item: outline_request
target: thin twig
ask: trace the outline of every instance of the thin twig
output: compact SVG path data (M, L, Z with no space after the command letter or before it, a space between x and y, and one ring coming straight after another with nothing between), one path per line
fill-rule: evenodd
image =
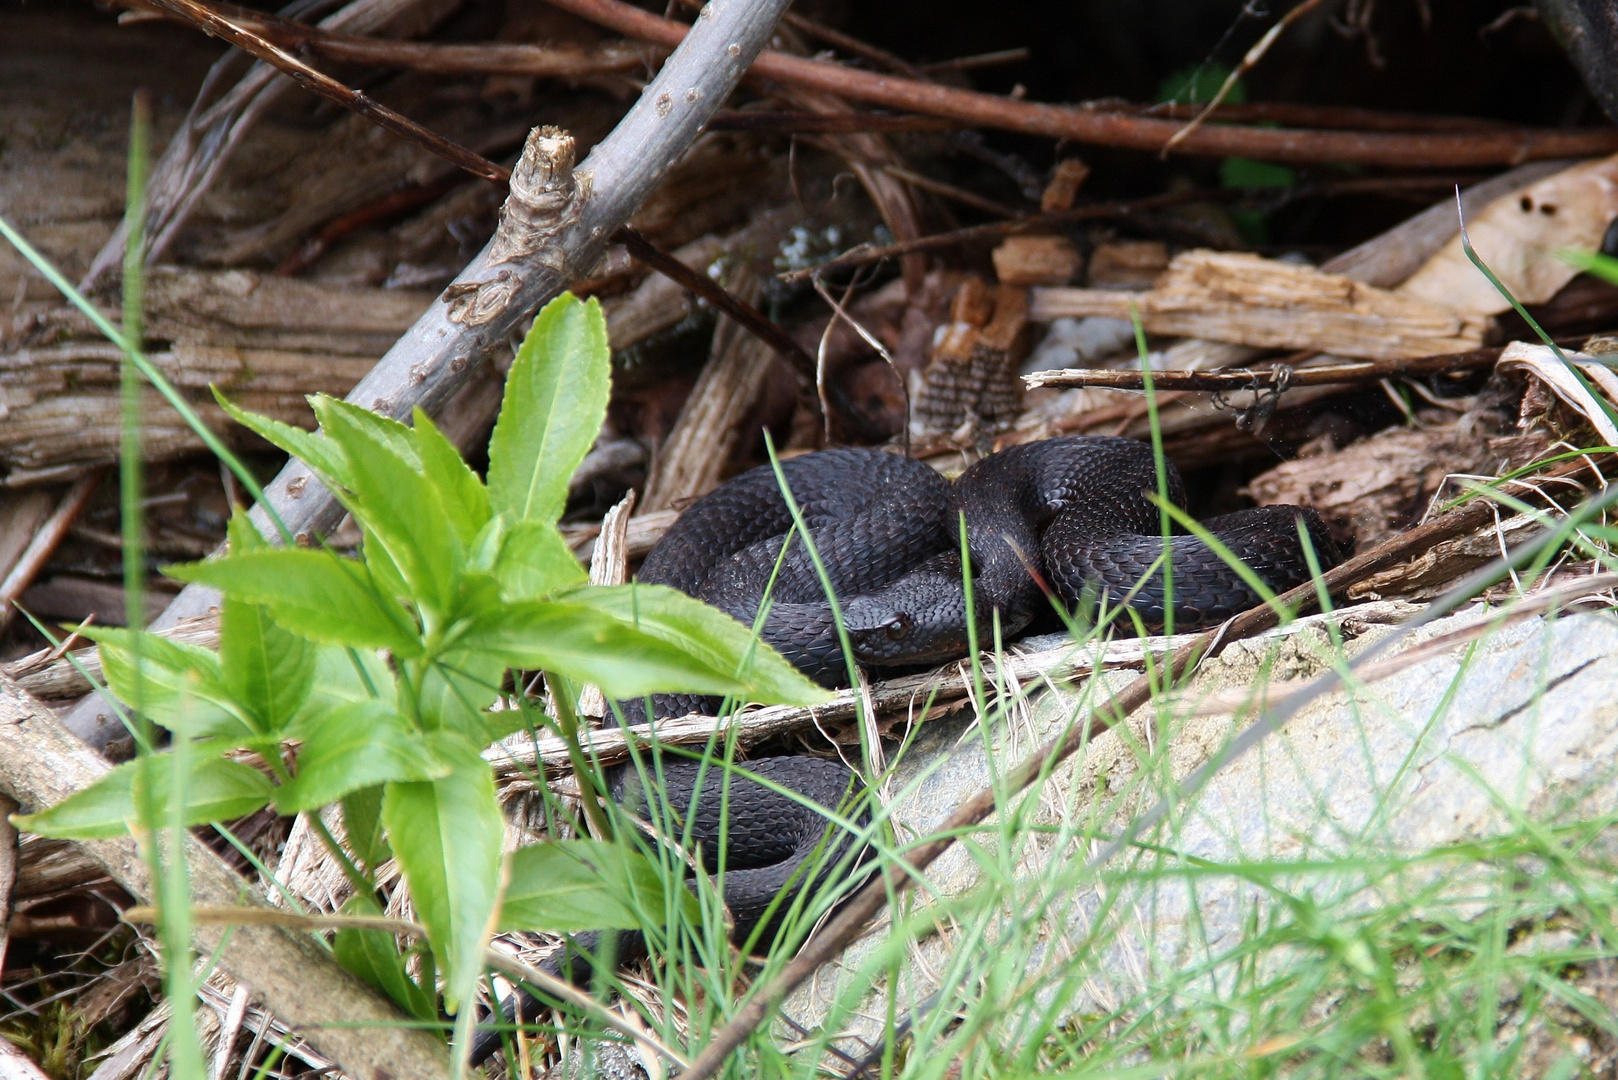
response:
M63 497L57 508L38 530L0 585L0 630L8 625L16 611L15 602L30 585L49 562L57 548L70 531L96 489L105 470L97 470L77 481Z
M307 89L404 137L472 174L494 183L509 181L510 171L439 135L308 65L283 49L196 0L146 0L151 4L226 41L247 53L279 69Z
M645 46L611 42L589 48L560 48L511 43L442 44L391 40L336 32L234 4L215 2L212 9L238 27L279 46L292 47L334 61L441 75L503 75L569 79L643 69L649 60ZM119 0L128 5L134 17L124 16L123 23L158 18L192 22L166 10L151 10L155 0Z
M704 299L742 325L786 360L807 380L814 380L815 361L801 345L755 307L730 292L716 281L654 245L638 230L626 225L613 235L614 241L623 244L633 257Z
M1177 149L1181 152L1205 156L1240 156L1292 164L1339 162L1402 167L1462 167L1511 164L1542 158L1597 156L1618 150L1618 129L1602 128L1563 131L1538 129L1421 133L1326 131L1208 125L1190 134ZM990 127L1082 143L1158 152L1182 128L1179 122L1076 107L1034 103L858 69L841 64L765 51L753 65L751 76L826 92L849 100L959 120L973 126ZM548 0L552 4L626 36L665 46L677 45L689 28L617 0Z
M709 125L709 130L754 131L784 134L831 134L941 132L957 129L961 124L946 119L908 114L853 112L841 114L820 114L804 111L760 110L746 109L742 110L722 110Z
M1182 391L1224 391L1271 385L1285 373L1287 384L1292 387L1365 382L1388 378L1421 376L1469 371L1492 365L1504 350L1497 348L1486 348L1419 358L1336 363L1299 367L1282 364L1263 369L1245 368L1210 371L1171 370L1152 373L1155 389ZM1031 373L1023 378L1027 387L1098 387L1129 390L1144 389L1143 373L1137 369L1058 369Z
M1289 11L1250 48L1241 61L1228 75L1208 105L1165 144L1159 156L1166 159L1171 151L1199 128L1226 99L1239 80L1258 63L1289 25L1320 5L1323 0L1304 0Z
M1088 205L1057 212L1036 214L1014 220L967 227L885 245L859 245L819 265L778 274L781 281L795 283L821 275L915 253L942 250L971 244L992 243L1009 236L1082 221L1134 217L1143 212L1193 201L1233 199L1239 194L1234 191L1222 192L1174 192L1130 201Z

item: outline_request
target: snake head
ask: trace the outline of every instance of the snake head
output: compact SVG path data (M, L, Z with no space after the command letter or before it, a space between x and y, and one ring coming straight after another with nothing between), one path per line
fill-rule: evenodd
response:
M934 663L957 656L965 649L964 611L960 611L961 584L944 574L919 570L877 591L853 597L845 607L844 617L856 661L870 666L904 666Z

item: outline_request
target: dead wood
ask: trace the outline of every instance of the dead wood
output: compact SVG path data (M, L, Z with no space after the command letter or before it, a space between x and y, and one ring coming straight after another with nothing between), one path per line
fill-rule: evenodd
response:
M654 459L654 466L646 484L643 505L648 512L679 508L716 486L733 457L744 427L743 420L752 410L773 367L771 351L728 316L718 321L708 359L669 436ZM738 267L728 287L751 305L762 295L763 272L749 262Z
M19 1048L6 1039L0 1039L0 1080L51 1080L48 1074ZM0 945L0 958L3 958L3 945Z
M992 257L997 279L1003 284L1017 286L1058 286L1067 284L1078 274L1082 260L1072 241L1062 236L1048 235L1011 236L994 249Z
M147 262L160 262L199 203L246 134L294 84L270 65L255 63L234 85L221 93L219 84L236 68L239 54L228 53L215 64L188 116L153 168L148 189ZM426 29L454 9L456 0L354 0L320 22L322 28L360 34L380 33L389 36L405 36ZM121 222L94 258L79 287L90 291L121 264L126 241Z
M644 47L612 42L587 49L504 43L452 44L393 41L333 31L233 4L217 3L211 6L235 25L283 48L294 47L329 60L442 75L476 74L572 79L641 69L653 58ZM191 25L191 21L143 0L124 0L131 13L171 19Z
M658 248L632 227L626 226L615 234L614 239L624 244L629 253L654 270L710 303L764 343L774 352L792 365L806 384L814 379L815 362L802 347L755 307L758 297L744 298L720 286L711 278Z
M254 989L272 1009L355 1077L419 1077L443 1075L448 1065L444 1045L427 1032L408 1026L408 1018L358 979L345 971L307 936L272 927L241 926L227 934L225 927L204 925L196 927L196 943L205 952L218 948L221 967ZM27 812L39 811L90 785L110 770L107 762L62 726L47 707L28 696L9 679L0 676L0 789ZM214 852L192 836L185 844L192 903L203 906L233 906L257 892L252 885L230 870ZM146 862L133 839L82 841L81 848L105 867L109 875L132 896L145 899L153 896Z
M0 795L0 972L4 972L7 948L10 938L12 917L15 909L20 864L18 834L9 817L18 811L18 804L8 797Z
M1384 132L1306 131L1264 127L1202 126L1174 148L1181 153L1218 157L1241 156L1292 164L1339 162L1400 167L1453 167L1515 164L1545 158L1601 155L1618 151L1618 131L1600 128L1577 131L1529 130L1407 134ZM1161 152L1183 126L1175 121L1035 103L870 72L834 63L767 51L755 63L752 76L828 93L846 99L958 120L973 126L990 127L1088 144ZM682 40L689 28L616 0L551 0L557 6L632 38L672 48Z
M1226 391L1267 386L1273 388L1366 383L1382 379L1463 373L1492 366L1501 355L1500 348L1488 348L1416 358L1357 362L1308 362L1296 365L1279 362L1266 368L1221 368L1215 371L1171 369L1152 373L1153 387L1160 390ZM1134 390L1144 389L1144 376L1140 371L1125 369L1056 369L1023 376L1027 388L1054 387L1099 387Z
M32 539L0 581L0 630L7 625L15 613L15 604L50 560L57 547L65 537L97 488L102 475L99 471L78 481L65 493L56 509L39 527Z
M1130 318L1135 310L1149 332L1227 341L1263 348L1312 349L1355 358L1398 359L1465 351L1482 346L1484 323L1432 302L1383 290L1348 277L1240 253L1195 250L1179 254L1149 292L1138 294L1099 289L1037 288L1030 291L1029 317L1037 321L1088 316Z
M222 272L157 267L147 278L149 357L213 427L236 446L256 444L215 405L209 388L215 385L244 407L305 427L313 420L304 399L309 393L345 394L431 301L425 293L393 289L346 288L237 270ZM0 463L7 467L6 483L13 486L72 476L118 459L120 353L114 345L88 337L93 332L80 316L55 307L27 332L33 341L75 337L62 344L29 345L0 355L0 401L8 420L0 426ZM162 460L198 451L203 444L153 392L148 390L144 442L148 459Z
M1245 491L1260 505L1291 504L1316 508L1339 540L1352 540L1362 551L1422 518L1432 500L1447 488L1446 481L1451 476L1495 476L1525 463L1546 447L1545 439L1521 436L1500 438L1473 414L1464 420L1451 416L1449 423L1390 428L1334 452L1307 453L1268 470L1250 481ZM1448 487L1448 495L1459 495L1463 489Z
M540 219L513 213L485 248L351 392L346 400L397 419L406 420L416 406L434 414L463 385L475 367L542 304L594 264L610 235L625 223L728 95L772 31L786 0L712 0L686 43L676 50L622 121L576 171L541 155L551 145L532 137L513 178L512 211L521 193L548 178L552 191L570 190L571 196ZM294 461L266 489L266 497L295 535L325 531L336 525L341 509L302 463ZM112 736L112 724L92 700L75 708L64 720L70 730L91 741ZM207 611L216 601L212 591L188 587L157 621L164 626ZM274 534L264 507L257 507L253 520L266 535Z
M992 290L979 278L970 278L959 288L951 306L950 319L938 330L928 363L911 377L911 435L921 439L944 436L964 445L973 442L979 435L997 432L1009 427L1018 416L1022 395L1016 372L1028 345L1027 291L1004 284Z

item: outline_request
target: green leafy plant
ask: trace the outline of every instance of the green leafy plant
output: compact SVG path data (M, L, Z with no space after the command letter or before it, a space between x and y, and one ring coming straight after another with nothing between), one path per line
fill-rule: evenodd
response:
M218 651L129 630L85 628L98 643L110 689L168 732L185 770L146 767L149 757L114 770L99 783L18 824L32 831L63 837L115 836L132 829L144 799L191 824L229 820L270 804L283 813L307 812L356 888L349 914L381 914L373 874L390 855L402 870L430 951L413 979L388 932L359 929L339 933L335 955L414 1015L436 1021L435 975L442 972L445 1009L457 1014L457 1044L470 1034L468 999L481 972L488 936L497 929L577 930L637 927L640 910L663 911L662 876L631 846L588 840L552 842L504 855L505 828L484 747L519 730L547 724L568 740L582 765L571 708L583 684L596 684L612 699L679 691L799 705L827 696L736 621L669 587L591 587L557 529L570 478L600 429L609 394L609 354L600 307L565 295L542 310L513 363L491 445L487 482L475 474L424 413L407 426L326 396L311 399L321 430L314 434L220 403L240 422L310 465L352 515L364 538L359 559L322 549L272 547L241 514L230 525L227 555L165 570L178 580L209 585L223 593ZM504 690L512 670L545 672L556 721ZM318 814L340 802L346 843L338 844Z

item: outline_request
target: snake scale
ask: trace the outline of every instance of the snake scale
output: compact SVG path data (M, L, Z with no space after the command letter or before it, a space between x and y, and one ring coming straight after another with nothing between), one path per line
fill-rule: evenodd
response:
M952 483L926 464L877 449L839 448L799 456L742 474L690 505L646 558L639 580L676 587L751 626L768 590L771 603L761 636L808 676L828 686L847 685L848 670L821 575L794 525L780 482L790 488L839 604L856 662L875 669L933 664L963 656L969 641L960 526L963 517L978 640L1009 639L1051 608L1046 586L1069 608L1101 598L1127 603L1150 631L1162 628L1168 613L1160 561L1164 546L1154 453L1145 442L1109 436L1072 436L1018 445L981 459ZM826 818L814 808L742 776L732 777L725 802L722 770L666 755L660 763L661 792L714 872L716 852L726 850L724 897L734 919L733 939L769 940L794 894L829 877L829 864L848 849L826 841ZM1211 518L1203 526L1277 593L1310 578L1300 531L1306 532L1322 570L1341 558L1318 515L1305 508L1272 505ZM1259 596L1223 558L1196 536L1177 529L1169 540L1174 626L1184 630L1214 624L1259 603ZM857 777L842 763L803 755L750 759L744 767L829 810L858 788ZM646 798L632 769L620 765L608 777L613 796L633 809ZM661 695L652 701L656 717L712 710L712 700ZM1163 476L1170 502L1185 507L1185 485L1171 463ZM644 702L624 702L627 723L645 719ZM619 958L641 950L638 934L623 936Z

